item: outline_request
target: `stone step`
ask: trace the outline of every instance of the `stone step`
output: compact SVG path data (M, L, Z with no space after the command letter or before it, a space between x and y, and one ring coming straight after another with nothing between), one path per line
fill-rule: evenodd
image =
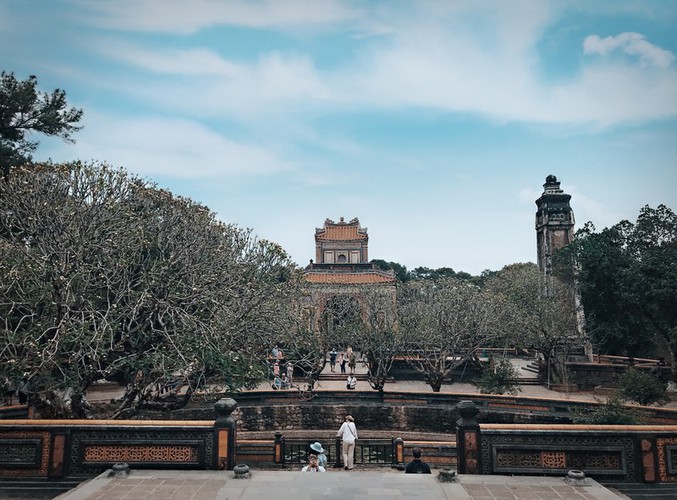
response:
M60 479L24 478L6 478L0 479L0 498L35 499L51 499L78 486L83 482L92 479L88 477L72 477L74 478Z
M516 378L518 379L514 379L510 382L512 382L519 385L533 385L531 386L541 385L541 380L538 378Z
M654 484L648 483L614 483L605 481L601 483L606 487L614 489L620 492L633 500L673 500L677 498L677 484L673 483L658 483Z

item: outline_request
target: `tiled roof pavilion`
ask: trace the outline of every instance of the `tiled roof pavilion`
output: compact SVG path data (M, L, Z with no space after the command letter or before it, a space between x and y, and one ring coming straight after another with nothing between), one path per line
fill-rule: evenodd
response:
M342 216L338 223L330 219L326 219L322 228L316 228L315 232L316 254L316 262L311 261L304 271L307 281L314 284L341 285L349 285L394 284L396 280L393 272L379 269L368 261L368 235L367 228L362 228L358 219L354 218L347 223Z
M386 273L386 271L378 271L373 272L351 273L331 273L306 271L305 276L306 280L311 283L322 284L344 284L351 285L364 284L391 283L395 283L395 277Z

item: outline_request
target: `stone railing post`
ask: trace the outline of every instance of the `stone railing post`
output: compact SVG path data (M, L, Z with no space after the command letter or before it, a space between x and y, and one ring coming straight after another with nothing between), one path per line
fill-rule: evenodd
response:
M455 407L461 416L457 421L456 441L457 445L457 469L459 474L481 474L480 451L480 427L475 417L480 412L474 402L467 400L459 402Z
M284 465L284 436L279 432L275 432L274 451L274 464L280 464Z
M237 402L231 398L223 398L215 403L214 407L216 415L215 428L217 450L216 457L216 468L220 470L233 470L235 458L236 430L235 423L231 415L233 411L237 408Z
M342 440L339 436L336 439L336 457L334 467L337 468L341 468L342 466Z
M392 441L393 451L393 465L402 465L404 461L404 442L402 438L397 438Z

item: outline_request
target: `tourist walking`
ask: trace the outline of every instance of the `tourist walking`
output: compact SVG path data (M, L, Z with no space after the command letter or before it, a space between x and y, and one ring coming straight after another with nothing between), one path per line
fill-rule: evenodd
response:
M353 352L351 348L349 348L348 360L348 364L350 369L350 373L352 374L355 372L356 364L356 356L354 352Z
M12 406L13 402L13 397L16 393L16 389L15 385L9 378L5 378L3 383L5 392L5 404L8 406Z
M333 347L329 354L330 358L330 368L331 372L335 372L335 368L337 357L337 351Z
M31 386L28 377L24 376L18 385L18 391L19 403L23 405L27 403L29 394L31 390Z
M288 379L289 385L293 385L293 373L294 367L292 363L288 362L286 365L286 371Z
M342 453L344 468L346 470L352 470L354 457L355 443L358 437L355 423L353 417L350 415L346 415L345 420L341 426L337 433L337 437L341 437L342 441Z
M346 372L346 358L343 352L342 351L339 355L339 359L338 360L340 366L341 372L341 373L345 374Z

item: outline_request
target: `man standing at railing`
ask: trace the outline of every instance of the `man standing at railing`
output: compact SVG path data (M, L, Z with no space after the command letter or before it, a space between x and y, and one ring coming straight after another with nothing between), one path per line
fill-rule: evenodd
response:
M344 468L346 470L352 470L353 468L354 453L355 447L355 442L357 438L357 430L352 415L346 415L345 420L337 433L337 437L342 437L342 452Z

